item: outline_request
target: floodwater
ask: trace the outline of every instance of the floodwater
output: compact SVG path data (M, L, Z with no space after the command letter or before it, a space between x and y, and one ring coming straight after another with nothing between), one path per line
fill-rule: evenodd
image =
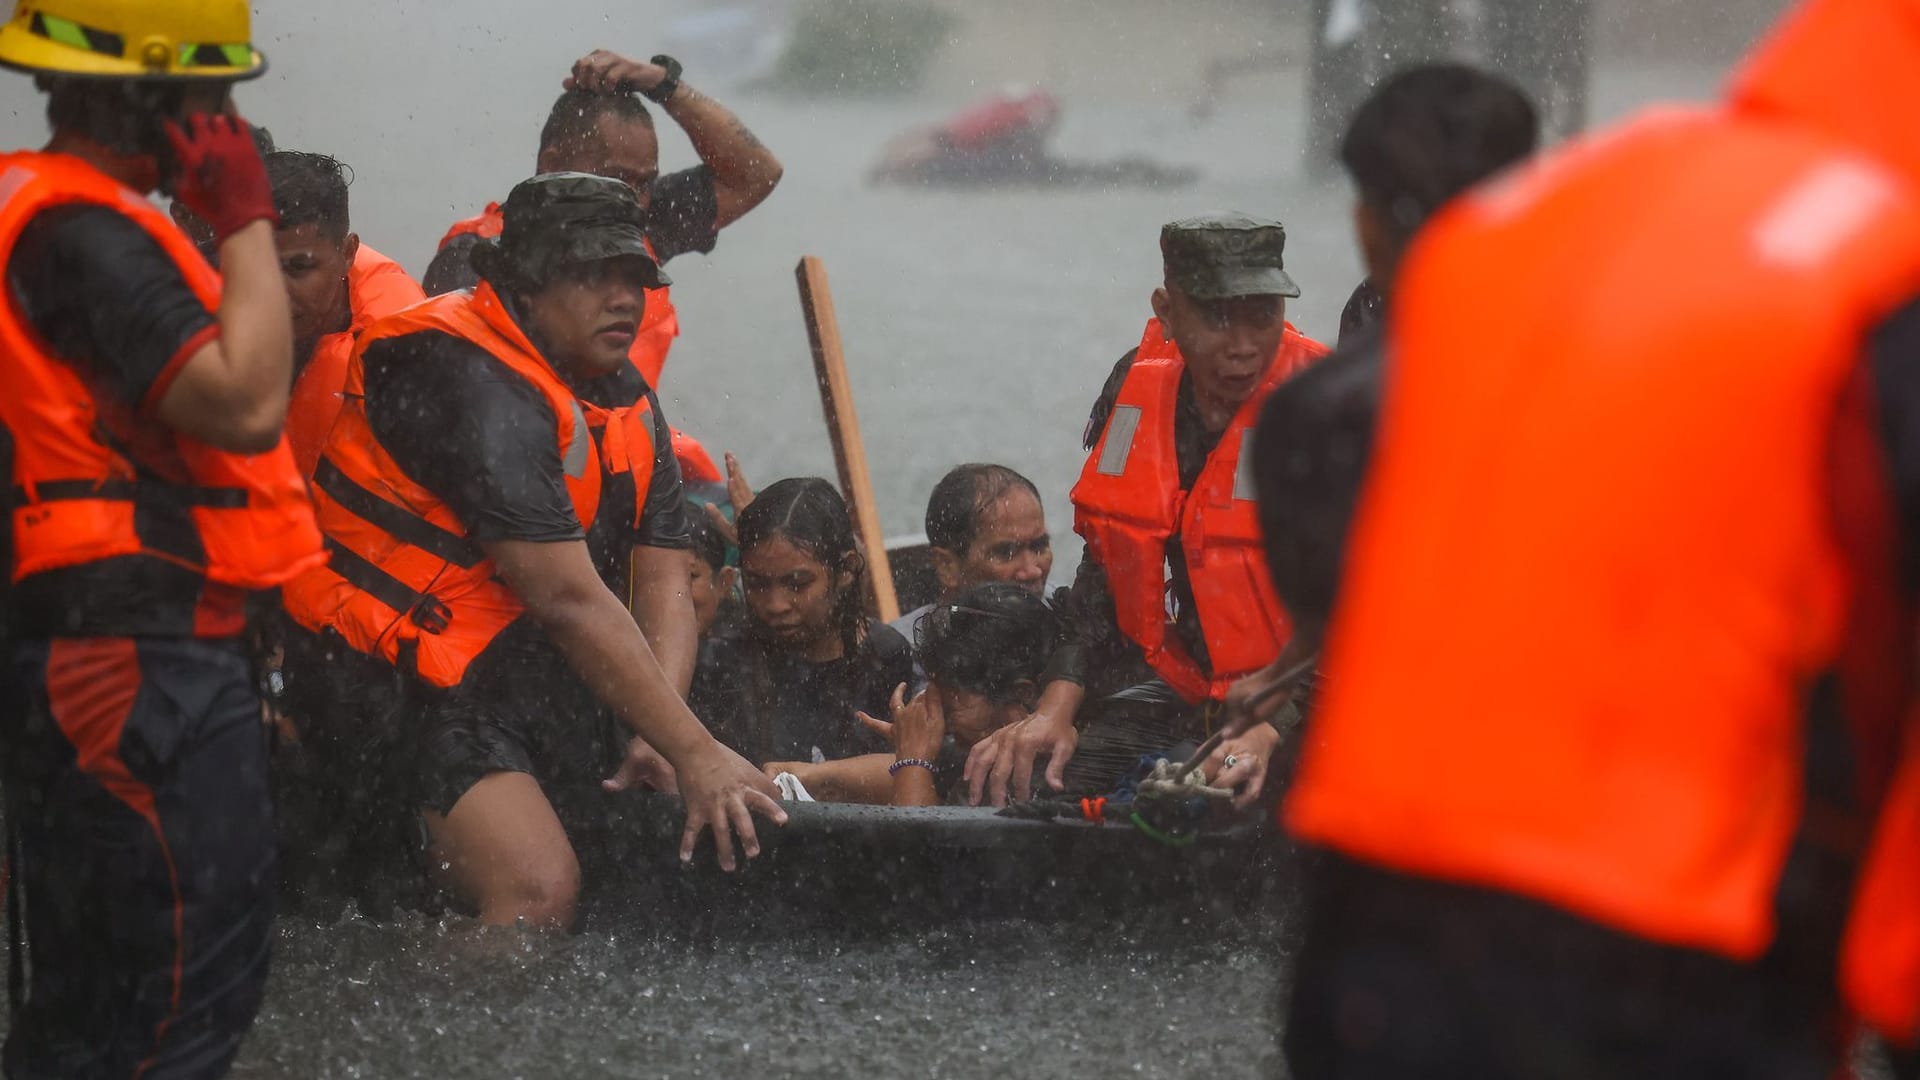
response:
M561 942L424 922L283 927L270 996L235 1076L712 1077L1261 1076L1278 1067L1269 1020L1275 965L1272 932L1264 926L1231 924L1168 942L1142 943L1104 924L976 923L880 937L853 934L699 942L654 932L641 917Z
M1071 76L1056 72L1067 110L1057 149L1068 157L1144 155L1203 169L1200 181L1180 190L961 192L867 189L861 179L888 136L966 103L953 91L888 102L800 102L715 90L787 164L785 181L767 204L725 234L715 253L672 263L683 333L661 387L667 413L714 449L736 451L756 482L832 470L792 278L801 254L822 255L830 273L886 529L916 533L927 490L953 463L994 459L1025 471L1046 491L1065 576L1077 555L1065 495L1079 467L1086 410L1114 360L1137 340L1158 275L1157 226L1207 208L1235 208L1280 218L1289 226L1289 269L1307 293L1289 312L1306 332L1330 340L1358 271L1343 184L1309 182L1297 156L1305 121L1297 70L1238 85L1204 123L1189 117L1183 97L1149 77L1133 96L1075 97ZM931 919L928 925L729 929L725 908L707 912L697 934L680 915L602 900L573 939L530 937L417 916L381 925L350 915L282 918L268 1000L238 1068L245 1077L1211 1076L1214 1080L1270 1075L1278 1068L1269 1009L1281 983L1285 910L1213 922L1146 921L1095 911L1071 921ZM667 4L625 4L620 24L585 2L347 0L325 5L265 0L256 18L275 73L241 93L242 109L289 148L330 152L355 167L354 214L363 240L421 271L445 225L503 193L531 169L537 126L571 58L602 43L647 55L649 19ZM1709 94L1725 59L1650 62L1602 57L1594 92L1597 116L1614 117L1648 100ZM15 79L0 115L9 146L38 141L38 100ZM1127 64L1149 69L1178 31L1142 25ZM687 142L663 120L663 168L693 164Z

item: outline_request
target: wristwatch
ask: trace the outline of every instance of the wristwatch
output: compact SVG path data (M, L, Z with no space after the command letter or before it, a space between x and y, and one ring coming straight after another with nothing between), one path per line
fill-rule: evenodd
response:
M683 67L679 61L667 54L660 54L652 57L650 62L665 69L666 73L665 77L653 87L642 91L643 95L655 103L664 105L679 88Z

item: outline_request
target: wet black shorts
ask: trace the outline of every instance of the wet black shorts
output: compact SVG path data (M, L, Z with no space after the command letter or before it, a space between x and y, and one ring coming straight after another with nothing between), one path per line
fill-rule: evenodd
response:
M498 719L487 716L484 710L456 708L443 717L435 718L420 741L412 798L413 806L445 816L468 790L489 774L500 772L536 774L535 764L524 724L504 717Z
M175 1078L224 1075L259 1006L265 983L274 910L275 838L267 772L267 739L249 665L237 643L165 638L76 638L15 644L0 714L0 761L4 762L8 843L11 1023L3 1060L8 1078L77 1076Z
M533 775L565 824L571 821L576 804L595 804L600 798L599 782L617 768L625 743L608 711L583 692L571 693L563 686L550 698L530 701L525 694L487 695L466 690L428 697L416 714L408 789L412 808L444 815L483 777L500 771Z

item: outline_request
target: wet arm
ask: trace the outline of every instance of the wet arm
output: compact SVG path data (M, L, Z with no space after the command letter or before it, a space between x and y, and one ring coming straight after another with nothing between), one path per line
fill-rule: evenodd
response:
M767 768L769 775L782 771L795 774L814 798L822 802L887 805L894 790L886 768L894 761L891 754L870 754L819 763L771 763Z
M1062 620L1065 640L1055 652L1042 677L1043 692L1036 712L1073 719L1087 696L1088 674L1109 661L1121 661L1114 602L1104 569L1090 557L1083 556L1071 586L1056 591L1053 603Z
M783 165L730 109L683 82L663 107L687 135L701 161L712 171L715 200L715 228L724 228L745 215L770 195L783 175Z
M700 753L711 748L712 738L688 709L633 619L596 573L584 541L545 543L525 541L481 542L481 547L504 579L583 681L626 725L680 769Z
M928 769L915 766L900 769L891 776L890 804L898 807L929 806L942 805L936 786L934 773Z
M630 555L631 613L671 685L684 698L690 688L698 646L696 619L690 592L690 553L683 550L636 545Z
M239 229L220 246L225 285L217 317L220 335L199 348L161 391L156 404L157 416L171 428L218 448L243 454L271 450L279 440L289 401L292 371L291 317L270 221L260 220Z
M683 697L689 692L699 648L697 620L691 598L692 540L682 478L672 447L672 432L655 394L648 389L644 401L652 420L654 451L651 477L639 527L632 537L629 609L673 685Z

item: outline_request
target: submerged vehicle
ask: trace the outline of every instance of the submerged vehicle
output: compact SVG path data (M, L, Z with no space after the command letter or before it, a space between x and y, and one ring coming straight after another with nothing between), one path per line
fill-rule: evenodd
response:
M1048 148L1063 112L1056 96L1041 88L1010 87L935 124L909 130L889 141L869 175L869 183L964 188L1002 185L1175 187L1190 183L1199 176L1199 170L1136 157L1089 161L1056 157Z

